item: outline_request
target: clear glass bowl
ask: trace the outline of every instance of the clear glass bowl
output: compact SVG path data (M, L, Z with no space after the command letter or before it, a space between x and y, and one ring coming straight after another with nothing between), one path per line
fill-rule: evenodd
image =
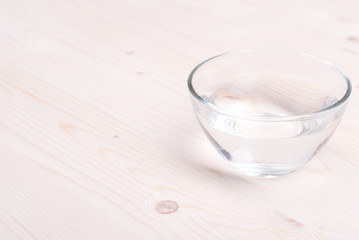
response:
M195 113L204 132L212 144L222 156L242 174L261 177L276 177L292 172L300 168L314 156L328 140L338 125L345 109L346 104L351 92L351 84L348 78L333 64L307 54L286 52L249 50L227 53L213 57L199 64L191 73L188 80L188 85Z

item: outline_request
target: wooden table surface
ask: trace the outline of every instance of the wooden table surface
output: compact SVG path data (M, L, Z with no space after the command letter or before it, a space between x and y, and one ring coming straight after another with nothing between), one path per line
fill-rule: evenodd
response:
M212 1L170 0L139 1L123 0L54 0L12 1L1 0L0 7L0 240L42 240L183 239L264 239L268 240L293 239L359 239L359 132L358 119L359 95L359 2L355 0L334 1L236 0ZM194 66L204 59L223 52L242 49L276 49L306 52L335 63L352 79L353 93L341 125L321 153L299 172L276 180L242 179L214 150L201 132L193 114L186 85L187 76Z

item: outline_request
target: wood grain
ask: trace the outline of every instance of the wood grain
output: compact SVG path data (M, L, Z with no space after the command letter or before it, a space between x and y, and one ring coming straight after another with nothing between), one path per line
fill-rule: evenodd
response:
M319 239L359 239L359 190L355 184L359 179L359 129L357 124L359 101L358 91L359 31L359 2L352 0L340 1L228 0L220 1L158 0L152 1L106 0L2 1L0 11L0 239L12 240L143 239ZM192 112L186 86L187 75L197 63L218 53L239 49L269 49L307 52L337 64L351 77L354 89L345 117L332 139L319 155L305 169L286 177L274 180L258 180L242 178L217 155L200 131Z

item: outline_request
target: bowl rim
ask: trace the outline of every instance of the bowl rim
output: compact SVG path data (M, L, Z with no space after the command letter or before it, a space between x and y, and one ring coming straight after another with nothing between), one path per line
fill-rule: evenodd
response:
M322 59L306 53L300 52L281 51L273 50L241 50L237 51L233 51L227 52L214 56L203 61L194 68L191 72L188 78L187 83L188 88L192 96L196 100L211 110L227 116L232 117L249 120L264 121L288 121L299 120L305 118L312 118L318 115L331 110L337 108L347 102L352 90L352 85L350 79L344 74L342 70L332 63ZM213 60L226 56L234 55L239 54L243 54L245 53L251 53L282 54L303 56L315 60L328 66L340 74L347 84L347 88L346 92L341 99L340 99L334 104L316 111L302 114L286 116L270 116L254 115L239 113L235 113L227 112L226 110L216 106L203 99L195 90L192 83L196 73L199 69L207 64Z

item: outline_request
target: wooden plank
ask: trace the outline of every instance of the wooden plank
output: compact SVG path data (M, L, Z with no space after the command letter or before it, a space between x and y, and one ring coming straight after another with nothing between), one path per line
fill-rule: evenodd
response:
M359 178L359 129L357 124L359 99L357 92L359 84L359 22L357 1L242 1L231 0L217 1L131 1L127 0L11 1L2 0L0 12L0 239L52 239L330 239L359 239L359 191L355 184ZM201 132L192 111L186 86L187 76L194 66L204 59L223 52L241 49L263 49L267 48L307 52L337 64L351 77L354 89L345 117L332 139L319 155L302 170L289 176L273 180L262 180L242 178L217 155Z

